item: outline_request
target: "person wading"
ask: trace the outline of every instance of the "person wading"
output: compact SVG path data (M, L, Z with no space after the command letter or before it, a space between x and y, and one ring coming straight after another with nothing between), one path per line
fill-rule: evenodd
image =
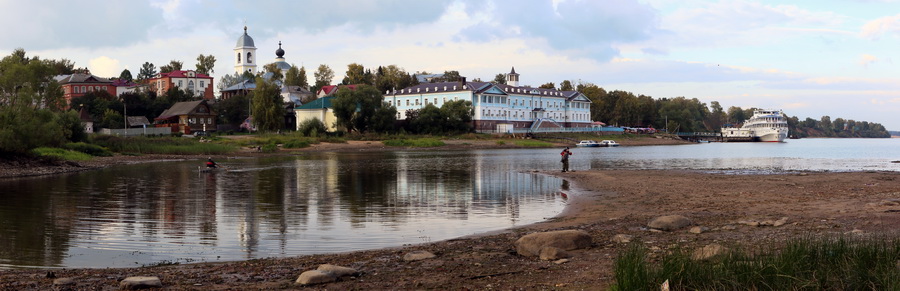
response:
M573 154L570 150L569 152L569 147L567 147L561 152L562 172L566 172L569 171L569 156Z

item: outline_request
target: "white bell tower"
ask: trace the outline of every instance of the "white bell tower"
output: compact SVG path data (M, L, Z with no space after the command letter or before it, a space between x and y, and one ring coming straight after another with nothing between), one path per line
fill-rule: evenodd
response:
M258 73L256 64L257 60L256 49L253 39L247 34L247 27L244 25L244 33L237 41L236 47L234 48L235 56L235 72L238 74L242 74L245 72L249 72L254 75Z

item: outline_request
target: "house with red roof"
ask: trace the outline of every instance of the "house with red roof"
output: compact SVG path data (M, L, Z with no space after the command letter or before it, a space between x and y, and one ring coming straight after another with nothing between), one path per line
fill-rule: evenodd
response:
M160 73L154 78L149 79L148 83L150 90L155 92L159 95L163 95L171 88L177 88L188 93L192 93L196 96L199 96L206 100L210 100L214 98L213 88L213 77L190 70L178 70L167 73Z
M114 83L108 79L96 76L87 71L74 74L56 76L55 79L62 87L66 104L70 104L72 99L80 97L90 92L106 91L111 96L116 96L116 87L112 85Z
M340 88L346 87L350 89L351 90L355 90L357 85L327 85L322 87L318 90L316 94L317 98L327 97L330 96L334 96Z

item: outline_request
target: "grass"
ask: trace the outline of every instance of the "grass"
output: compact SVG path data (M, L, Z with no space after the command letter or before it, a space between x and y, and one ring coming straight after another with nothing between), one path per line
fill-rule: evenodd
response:
M612 290L655 290L667 279L672 290L883 290L900 290L900 238L870 238L866 239L838 237L834 238L804 238L789 240L779 251L768 248L755 254L735 249L719 259L704 261L691 260L691 254L682 250L676 250L651 263L647 258L646 250L636 243L619 255L614 265L614 275L616 282Z
M88 154L77 151L69 150L60 148L56 148L40 147L41 148L36 148L32 151L35 155L43 157L50 157L52 158L70 161L84 161L91 160L92 156Z
M553 147L554 145L553 143L537 140L517 140L514 142L517 146L528 147Z
M396 139L384 140L383 143L387 146L410 147L436 147L445 145L445 143L439 139L435 138L416 138L414 139Z
M163 154L186 155L205 155L226 154L234 151L237 149L234 145L219 143L201 143L193 139L178 137L135 137L121 138L113 136L106 136L94 139L93 143L104 147L115 152L135 154Z

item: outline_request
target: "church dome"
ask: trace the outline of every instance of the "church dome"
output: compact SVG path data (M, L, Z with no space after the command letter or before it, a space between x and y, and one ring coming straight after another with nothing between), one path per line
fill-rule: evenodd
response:
M247 28L245 25L244 29L244 33L237 41L236 47L255 47L253 39L247 34Z
M276 56L279 58L283 58L285 52L284 51L281 47L281 43L279 40L279 47L276 51Z

